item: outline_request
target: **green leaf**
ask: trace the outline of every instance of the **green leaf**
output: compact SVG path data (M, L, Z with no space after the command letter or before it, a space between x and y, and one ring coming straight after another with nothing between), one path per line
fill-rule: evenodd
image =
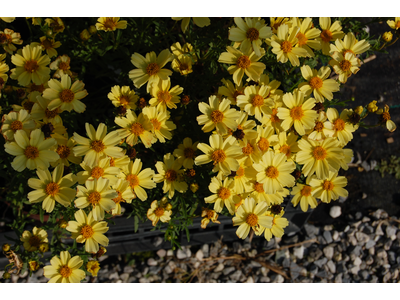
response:
M136 233L138 231L139 223L139 219L136 214L134 217L134 232Z
M40 209L40 220L42 224L44 221L44 210L42 209Z

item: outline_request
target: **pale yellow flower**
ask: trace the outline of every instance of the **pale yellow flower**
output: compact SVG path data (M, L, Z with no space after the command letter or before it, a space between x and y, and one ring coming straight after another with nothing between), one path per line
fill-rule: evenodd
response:
M277 94L272 96L273 102L273 106L269 107L268 106L267 113L264 114L261 124L266 127L272 127L275 133L279 133L279 132L283 131L283 129L281 125L283 121L283 120L278 117L278 110L279 108L284 106L282 99L282 96Z
M256 126L256 122L253 120L249 120L248 117L249 116L246 112L240 111L239 114L238 118L236 120L237 125L237 129L236 130L232 132L232 136L235 137L241 147L243 147L247 145L248 141L256 139L258 135L254 128Z
M151 208L147 211L147 215L148 219L152 221L152 225L155 227L159 220L160 221L164 223L169 222L171 218L172 212L172 205L169 203L167 198L163 197L160 201L154 200L151 204Z
M237 97L240 95L244 95L244 89L243 82L240 82L240 85L235 84L228 80L223 79L221 80L224 85L225 86L220 86L218 89L218 93L219 95L227 97L230 102L231 105L236 105L237 101Z
M395 30L398 30L400 27L400 17L395 17L395 19L393 20L388 20L387 23L390 27L391 28Z
M335 21L332 25L330 17L320 17L319 20L319 24L322 30L320 35L321 36L316 39L321 42L322 53L325 55L330 55L330 43L342 38L343 38L344 34L341 30L342 30L341 22L339 20Z
M50 164L54 167L61 163L68 167L70 166L70 162L74 163L75 164L80 164L82 160L83 159L79 156L75 156L74 153L73 149L76 145L77 144L73 138L74 137L72 137L67 140L63 141L57 145L56 152L58 155L59 153L59 159L56 161Z
M24 130L28 135L36 126L35 121L31 119L30 114L26 110L22 109L18 112L12 111L6 115L6 114L3 115L2 120L3 126L2 124L0 131L7 142L14 141L14 136L17 130Z
M150 91L152 97L149 101L150 106L156 106L159 111L168 109L166 108L173 109L177 109L176 103L180 103L180 99L179 95L183 92L183 88L177 85L171 88L171 84L170 80L162 80L157 83L159 84L154 83Z
M337 52L335 52L331 55L332 59L328 62L333 68L335 72L335 73L339 75L339 81L343 84L347 82L348 76L349 78L352 74L356 74L359 70L359 65L360 67L359 61L355 56L355 55L350 52L347 52L344 57L341 53Z
M26 229L23 233L20 239L23 243L23 246L26 251L31 252L37 251L39 248L40 244L44 243L48 243L48 235L46 231L44 229L38 228L35 226L32 231L32 233Z
M312 188L312 196L321 199L322 202L326 203L330 203L331 200L336 200L340 197L338 196L347 197L349 192L343 188L347 185L347 180L345 176L338 176L338 173L329 171L329 175L324 179L321 180L316 178L311 179L310 184Z
M273 217L272 223L272 227L270 228L265 228L264 231L264 236L267 241L270 241L273 235L274 236L280 238L284 235L284 228L288 226L289 224L288 220L287 219L282 217L284 211L282 210L283 211L279 214L274 214ZM272 218L272 215L271 215L267 213L267 216L271 216ZM262 231L263 227L259 230Z
M142 111L144 115L146 115L149 121L153 125L151 130L156 137L161 143L165 143L167 138L169 141L172 137L172 130L176 129L176 125L171 121L169 121L170 115L169 111L165 110L159 110L155 107L145 107Z
M33 104L31 112L31 118L37 121L41 121L42 120L47 123L51 121L53 121L57 124L62 124L62 120L60 116L61 110L61 108L59 107L52 110L49 110L49 105L51 101L51 100L44 98L38 94L39 95L35 97L37 101ZM37 93L39 92L35 92L33 93Z
M108 97L112 102L112 104L116 107L122 106L126 108L126 109L130 109L135 110L137 106L137 102L139 98L139 96L135 94L135 92L131 90L129 86L120 86L116 85L111 88L111 92L109 94L108 92Z
M320 36L321 31L313 26L312 19L308 17L301 21L299 18L295 17L291 19L291 23L294 28L299 27L300 29L296 36L298 40L296 46L305 49L307 52L307 56L311 57L315 56L311 49L320 50L321 48L321 43L316 38Z
M343 110L339 117L338 111L334 108L328 108L326 114L330 123L325 122L325 126L333 131L332 137L337 137L339 141L341 146L343 146L353 139L352 133L357 129L351 124L346 122L346 112L347 111Z
M279 140L279 141L276 145L275 143L274 149L275 153L283 153L286 155L286 159L289 161L294 160L295 154L300 150L298 146L297 141L298 136L294 133L290 131L287 135L287 132L280 132L278 136Z
M187 75L193 72L192 65L193 64L192 59L191 57L185 55L181 55L179 56L175 56L171 64L172 69L176 72L178 72L182 75Z
M183 167L187 169L192 169L193 167L195 155L197 148L198 142L193 143L191 138L187 137L183 140L183 144L179 144L177 149L174 150L173 155L178 158L177 159L181 164L182 162Z
M209 26L210 24L210 19L207 17L193 17L193 23L198 26L202 28L202 27ZM188 27L190 21L190 17L172 17L173 20L178 21L182 20L181 25L182 32L185 33Z
M213 210L206 208L202 208L202 210L201 217L203 218L201 221L201 228L205 229L211 220L214 223L219 224L221 223L217 220L218 216L218 213Z
M77 180L79 184L84 184L88 179L90 180L97 179L101 178L108 179L110 185L114 185L118 179L117 177L120 173L120 169L117 167L113 167L110 165L111 157L102 157L97 165L93 167L87 166L84 161L80 165L84 171L78 172L77 175Z
M251 116L254 115L257 120L261 122L262 120L262 115L268 113L268 107L273 106L273 100L269 97L270 91L270 87L265 85L259 86L252 85L244 88L244 95L237 96L237 105Z
M40 43L36 42L31 43L31 46L35 47L36 46L41 46L42 50L45 51L47 51L46 52L50 59L51 58L58 55L58 53L55 49L60 47L61 46L61 42L55 40L47 37L45 36L41 37L40 38Z
M130 182L126 180L118 179L118 181L111 187L117 192L118 196L112 199L114 201L116 205L114 209L110 212L114 215L121 215L121 203L124 202L131 203L132 199L136 198L136 196L132 191L130 187Z
M255 180L256 176L256 172L252 165L245 165L246 159L240 159L239 162L239 166L238 170L234 173L233 179L234 183L234 189L236 193L237 194L241 194L246 192L250 192L252 189L250 182L251 180Z
M340 52L344 57L347 52L351 52L355 55L359 55L365 52L370 49L370 45L368 41L364 40L359 41L355 38L354 33L350 32L344 36L343 40L339 39L335 39L335 44L331 44L330 47L330 53L339 52Z
M302 184L298 183L293 188L290 194L294 196L293 197L291 201L294 207L295 207L300 203L301 210L307 213L309 205L311 209L312 209L316 208L318 204L317 201L313 195L312 196L313 189L314 188L309 185L313 176L308 176L306 182L306 184Z
M334 131L332 129L332 124L328 121L327 120L327 116L325 111L321 111L318 115L317 119L315 121L315 127L306 131L309 140L321 141L325 139L327 137L333 136L334 135Z
M83 260L78 255L71 258L70 252L66 251L60 251L60 258L54 256L50 261L51 265L44 266L44 276L49 279L48 283L78 283L82 281L86 276L85 272L79 268L83 265Z
M278 136L274 134L274 128L271 126L266 126L264 127L259 125L258 127L257 125L257 130L258 136L256 140L257 145L260 150L262 155L267 151L271 150L271 147L275 146L279 141L279 140Z
M209 185L209 189L213 194L210 196L204 198L205 203L214 203L213 209L219 214L225 206L228 209L229 213L233 215L235 211L235 206L240 200L239 196L235 193L235 185L234 180L228 177L223 181L216 177L212 177Z
M117 29L126 29L127 27L127 21L125 20L121 20L121 22L119 17L101 17L97 19L97 23L95 25L97 30L110 31L114 31Z
M65 74L72 76L72 72L70 70L70 58L69 56L64 54L64 55L56 57L58 58L52 62L49 67L50 67L51 70L55 70L55 72L53 75L54 78L60 78Z

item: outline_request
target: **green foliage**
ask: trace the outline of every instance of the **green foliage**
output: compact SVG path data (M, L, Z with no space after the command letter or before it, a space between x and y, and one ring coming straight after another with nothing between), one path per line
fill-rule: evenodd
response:
M388 160L386 159L382 159L380 164L375 167L375 170L379 171L381 173L382 179L385 175L385 173L390 174L394 174L396 179L400 179L400 157L398 157L394 155L392 155Z

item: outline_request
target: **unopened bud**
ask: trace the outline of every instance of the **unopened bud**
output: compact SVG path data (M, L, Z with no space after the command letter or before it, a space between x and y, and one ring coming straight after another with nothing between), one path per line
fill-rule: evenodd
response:
M390 32L386 32L382 35L382 39L386 42L390 42L392 40L393 34Z
M39 263L36 261L29 261L28 266L29 264L29 270L31 271L35 271L39 269Z
M7 272L6 271L3 275L3 279L10 279L11 278L11 274Z
M92 24L89 28L89 33L92 35L96 33L97 31L96 27L93 25Z
M65 220L64 219L60 219L58 222L59 227L64 229L68 226L68 222Z
M197 193L195 192L199 189L199 185L196 183L192 183L190 186L191 191L194 193Z
M354 111L355 112L360 115L361 115L364 109L362 106L357 106Z
M367 107L368 111L372 113L376 112L378 109L378 107L376 105L377 101L375 100L374 100L370 102Z
M4 252L8 252L11 248L11 247L8 243L4 243L6 244L3 244L2 249Z
M81 40L85 41L89 40L91 36L88 30L86 29L84 29L80 34L80 36Z

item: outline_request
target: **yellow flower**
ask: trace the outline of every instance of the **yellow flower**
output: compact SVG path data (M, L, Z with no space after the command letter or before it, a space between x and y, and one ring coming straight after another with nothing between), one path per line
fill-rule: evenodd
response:
M333 131L333 135L328 135L332 137L337 137L339 141L341 146L346 145L353 137L352 133L356 130L353 125L346 122L346 112L347 111L343 110L339 117L338 111L334 108L328 108L326 113L330 123L325 122L325 126Z
M297 141L298 136L292 132L291 133L290 131L288 135L284 130L284 132L280 132L278 136L279 140L279 141L274 147L275 154L276 153L283 153L286 155L286 159L289 161L294 160L295 154L300 150L298 146Z
M318 117L315 121L315 127L311 129L306 132L308 134L308 138L309 140L320 141L324 140L326 137L330 137L334 135L334 132L332 128L332 124L328 121L327 123L327 116L325 111L321 111L318 115Z
M182 164L179 160L175 161L174 157L170 153L166 153L168 154L164 155L163 162L157 161L155 166L159 174L155 174L153 178L154 182L157 183L164 182L163 188L163 192L168 194L169 200L173 197L176 190L181 193L186 193L188 186L186 182L184 182L182 177L184 170L179 168L181 168Z
M329 171L329 175L324 179L320 180L316 178L312 178L310 182L310 186L312 187L312 196L321 199L322 202L326 203L330 203L331 200L338 200L339 196L346 197L348 196L348 191L343 188L347 185L347 180L345 176L338 176L338 173L336 173Z
M277 56L277 61L282 62L280 63L285 63L289 60L292 66L299 66L300 64L298 57L303 57L308 55L307 51L303 48L294 46L298 43L297 35L301 28L297 27L293 28L289 35L289 29L287 23L279 27L277 31L277 35L272 36L270 40L270 45L273 47L271 51Z
M173 70L180 73L182 75L187 75L193 72L192 65L192 58L188 56L182 55L178 56L175 56L171 64Z
M50 261L51 265L44 266L44 276L49 279L48 283L78 283L82 281L86 276L84 271L79 268L83 265L83 261L78 255L71 258L70 252L66 251L60 251L60 258L54 256Z
M73 150L75 156L81 156L85 155L84 161L88 166L92 167L96 166L99 162L100 158L105 157L106 155L110 156L114 158L121 158L124 154L122 151L123 149L115 145L120 144L121 138L117 131L113 131L107 134L107 128L104 123L100 123L96 131L92 125L88 123L85 123L86 133L89 138L85 138L81 136L75 132L74 137L75 141L80 145L74 147Z
M14 44L19 45L20 45L24 42L21 40L21 36L20 33L14 32L13 30L9 29L4 29L4 31L0 31L0 44L3 48L4 50L10 54L14 54L12 53L18 49L14 46Z
M172 210L172 206L168 201L167 197L163 197L160 202L156 200L153 201L149 210L147 211L147 215L148 219L152 221L152 225L155 227L159 220L160 221L164 223L168 222L171 218Z
M34 120L38 121L42 120L46 123L53 121L57 124L62 124L62 120L60 116L58 115L62 112L60 108L56 108L53 110L49 110L48 107L51 101L51 100L42 97L39 93L40 92L35 92L33 93L37 93L36 99L37 101L33 104L31 112L31 118Z
M261 55L258 57L252 49L243 52L232 47L228 45L227 50L229 52L222 52L217 62L229 64L233 65L228 68L229 74L233 74L233 80L235 84L240 85L244 74L246 74L251 80L258 81L262 73L266 68L265 64L257 61L265 54L265 50L261 51Z
M347 52L344 57L341 53L337 52L335 52L331 55L332 59L328 62L333 68L335 72L335 73L339 75L339 81L342 83L346 83L347 79L353 74L356 74L359 70L359 62L355 55L350 52Z
M151 168L147 168L142 171L142 163L140 159L135 159L135 161L130 161L128 165L123 168L123 173L122 178L129 182L130 187L134 193L140 200L145 201L147 198L147 192L142 188L148 189L152 189L156 187L156 184L153 179L155 172Z
M220 213L224 207L224 206L228 209L229 213L233 215L235 211L235 206L240 200L239 196L235 193L235 183L232 179L228 177L223 181L216 177L212 177L209 186L209 190L214 194L203 199L207 203L214 203L214 210L218 213Z
M248 115L246 112L240 111L239 114L238 118L236 120L237 125L237 129L236 130L232 132L232 136L234 136L238 142L241 147L246 146L248 142L248 141L256 139L258 135L254 128L256 124L254 120L248 120Z
M225 85L218 88L218 93L219 95L227 97L230 102L231 105L236 105L237 101L237 97L240 95L244 95L244 87L242 82L240 82L240 85L234 84L229 80L222 79L221 81Z
M308 184L304 185L299 183L295 186L293 188L291 194L293 197L291 201L294 207L295 207L300 203L301 210L304 212L308 212L308 205L312 209L316 208L318 204L314 196L312 195L313 187L312 188L309 184L311 177L311 176L307 177Z
M38 85L43 84L49 80L50 69L46 66L50 63L50 59L48 55L42 55L42 51L40 46L32 47L28 45L21 50L16 54L11 57L12 63L17 67L11 70L11 78L18 80L18 83L23 86L27 86L31 82L32 82Z
M100 265L98 261L97 261L91 260L93 261L89 261L86 265L86 270L91 273L93 277L97 277L98 272L100 269Z
M33 261L29 261L28 264L29 270L33 272L37 271L39 269L40 265L37 261L31 260Z
M127 21L125 20L120 21L120 18L118 17L101 17L97 19L97 23L95 25L97 30L110 31L114 31L117 29L126 29L127 27Z
M330 53L339 52L344 56L348 52L355 54L353 55L358 55L363 53L370 49L370 44L365 40L358 41L352 32L350 32L345 35L343 40L339 39L335 39L335 44L331 44L330 47Z
M390 32L386 32L382 34L382 38L386 43L387 41L387 43L391 41L393 37L393 34L389 31Z
M338 20L331 24L331 18L329 17L320 17L319 19L319 23L322 30L320 37L316 39L321 42L322 53L325 55L330 55L330 42L333 42L339 39L343 38L344 34L341 30L342 29L340 21Z
M46 122L36 121L37 128L41 129L45 136L45 138L50 138L48 137L54 138L57 142L57 144L62 143L67 141L67 137L65 136L67 133L66 129L63 125L62 121L58 121L60 122L58 123L53 119L47 121Z
M239 162L239 167L237 171L233 174L234 188L236 194L241 194L246 192L250 192L251 190L250 180L255 179L256 177L256 172L254 168L252 167L252 163L248 165L244 164L246 163L246 159L240 159Z
M52 18L47 18L45 19L45 23L51 28L50 35L54 36L59 33L63 32L65 28L65 26L61 18L59 17L54 17Z
M47 233L44 229L38 228L35 226L32 231L32 233L26 229L23 233L20 239L23 243L23 248L24 246L25 250L29 252L33 252L38 250L41 243L48 243L48 237Z
M173 109L171 108L177 109L176 103L180 103L180 99L179 95L183 92L183 88L177 85L171 88L171 84L170 80L162 80L157 83L153 84L150 92L152 97L149 101L150 106L157 106L157 109L161 111L168 109L166 108Z
M211 220L214 223L219 224L221 223L217 220L218 216L218 213L213 210L206 208L202 208L202 210L201 217L203 218L201 221L201 228L205 229Z
M231 28L229 32L229 40L241 43L241 48L245 51L252 48L257 56L261 56L260 47L261 49L262 39L268 38L272 36L272 31L270 27L266 26L264 21L257 18L250 18L246 17L244 21L241 17L234 17L235 24L239 27L235 28Z
M80 164L82 158L74 155L73 149L76 145L77 144L73 138L74 137L72 137L67 140L59 142L57 146L56 153L59 154L59 159L54 162L51 163L52 167L54 167L61 163L68 167L70 166L70 162L71 162L75 164Z
M300 68L303 77L307 82L300 83L298 87L306 96L310 96L312 92L316 102L324 103L324 98L330 101L333 99L333 92L336 92L340 90L340 86L338 82L332 79L329 79L329 75L331 74L331 69L327 66L322 66L319 70L311 69L308 65L304 65Z
M127 109L131 109L133 110L137 108L136 102L138 101L139 97L139 96L135 94L135 92L131 90L129 86L123 86L121 87L116 85L111 88L111 92L108 94L108 98L112 101L112 104L116 107L122 106L126 108Z
M148 119L152 125L152 131L153 133L161 143L165 143L167 138L169 141L172 137L172 130L176 129L176 125L172 121L168 121L170 117L170 113L165 110L159 110L155 107L145 107L142 111L144 115L146 115Z
M380 114L381 118L381 122L385 124L389 132L392 132L396 130L396 125L391 119L391 117L389 111L389 106L385 104L385 106L383 112Z
M266 126L264 127L259 125L258 127L257 125L257 130L258 136L256 140L256 143L262 154L271 149L271 145L272 147L276 145L279 141L278 135L274 135L274 128L271 126Z
M340 162L344 157L343 153L343 149L339 145L339 141L335 138L329 137L324 140L320 142L307 139L303 138L297 142L300 149L296 156L296 163L303 165L302 172L306 177L311 175L315 173L319 179L326 179L329 175L330 169L339 170L340 166Z
M311 57L315 56L311 48L316 50L320 50L321 46L320 42L316 38L320 36L321 31L313 26L312 19L308 17L302 21L296 17L291 19L291 23L294 28L299 27L300 29L296 36L297 40L298 40L296 46L305 49L307 52L307 56Z
M58 55L57 51L55 49L60 47L61 46L61 42L57 41L57 42L53 39L43 36L44 37L40 37L40 43L35 42L31 43L31 46L35 47L36 46L41 46L42 50L46 52L49 57L50 58L51 58Z
M154 51L146 54L146 57L144 57L140 54L135 52L131 57L131 61L134 66L139 69L134 69L129 72L129 77L133 82L136 88L139 88L148 82L147 87L147 91L149 94L150 89L153 84L157 84L161 80L168 80L170 75L172 75L172 71L166 69L162 69L167 63L172 60L173 56L168 49L164 49L157 57Z
M84 161L80 165L84 171L78 172L77 175L77 180L79 184L84 184L88 180L98 179L101 178L108 179L110 185L114 185L118 180L117 175L119 175L121 171L118 167L112 166L110 165L111 159L110 157L102 157L97 165L93 167L87 166Z
M97 179L88 180L85 182L85 186L78 185L77 188L76 200L74 201L76 207L82 209L87 207L91 205L92 207L91 212L95 221L100 221L104 219L105 215L105 211L110 211L115 208L116 204L112 199L118 197L117 193L114 189L110 189L110 184L109 180L101 177Z
M65 74L72 76L72 72L70 70L70 58L69 56L64 54L64 55L56 57L58 58L52 62L49 66L51 70L55 70L55 72L53 75L54 78L60 78Z
M77 80L71 86L71 78L66 74L61 75L61 82L55 79L51 79L48 83L49 87L43 93L43 97L51 101L48 105L48 109L51 111L59 107L61 111L66 111L70 112L72 109L77 112L81 113L85 111L86 107L80 100L88 95L87 91L84 88L84 82Z
M224 135L228 133L228 128L234 131L237 129L237 124L235 120L239 117L239 112L235 109L230 107L230 101L227 99L225 99L220 102L218 98L214 95L209 97L209 104L202 102L199 103L199 110L204 114L197 117L196 119L199 125L204 125L201 129L205 132L209 132L216 128L216 130L219 134Z
M375 100L372 101L368 104L367 109L368 111L373 113L377 111L378 111L378 107L376 105L377 101Z
M99 244L104 246L108 246L109 240L104 234L109 229L106 221L98 222L94 220L92 211L87 215L82 209L76 211L74 216L76 221L69 221L66 230L70 231L72 239L76 239L77 243L85 243L85 251L89 253L95 253L99 251Z
M14 21L15 19L15 17L0 17L0 19L7 23L10 23Z
M207 17L193 17L193 20L194 24L202 28L202 27L209 26L210 24L210 19ZM187 29L190 21L190 17L172 17L173 20L178 21L182 20L181 25L182 32L183 32L184 34Z
M130 203L132 202L132 199L136 198L136 196L132 191L130 187L130 182L126 180L119 179L116 183L116 184L111 187L117 192L118 196L112 199L115 202L116 206L111 212L114 215L121 215L121 202L125 202Z
M65 207L71 206L71 201L76 197L76 190L70 187L76 183L76 176L71 173L63 176L64 170L64 164L59 164L54 170L52 174L47 170L37 170L37 174L39 178L30 178L28 181L28 186L35 190L30 192L27 195L30 203L38 203L43 202L42 207L47 213L51 213L53 211L56 201Z
M263 184L256 181L257 180L252 180L251 184L252 186L252 190L249 196L254 198L255 199L257 203L265 201L269 207L270 206L274 204L279 204L283 202L283 197L286 197L289 193L287 189L283 189L283 191L272 194L268 194L264 192Z
M29 134L36 126L35 122L31 118L30 114L26 110L22 109L18 112L12 111L7 115L3 115L2 120L3 125L2 125L0 130L3 136L6 141L14 141L14 136L17 130L22 130Z
M250 227L258 235L262 233L261 228L270 228L272 225L272 216L266 216L265 213L268 207L266 202L261 202L257 204L253 198L249 197L245 199L243 204L239 207L233 219L233 226L239 226L235 234L240 238L245 239L248 235L250 231Z
M193 47L190 43L185 43L182 47L181 44L179 42L175 42L170 48L172 52L175 57L179 57L182 55L191 57L193 61L197 62L197 56L194 54Z
M289 18L283 17L270 17L270 25L272 29L274 34L277 34L277 31L280 26L284 24L287 24L289 26L293 25L289 22Z
M196 149L197 151L197 146L199 142L192 143L192 139L188 137L187 137L183 140L183 144L178 145L178 148L174 150L173 155L178 158L176 160L183 164L183 167L187 169L192 169L193 167L195 155Z
M215 134L210 136L209 140L210 142L210 146L203 143L199 143L196 147L200 150L205 154L197 156L195 159L195 164L200 165L208 163L212 161L214 166L212 172L218 172L220 171L226 175L230 175L232 171L237 171L239 167L239 163L235 158L239 157L242 153L240 147L236 145L236 141L231 135L223 141L222 136Z
M16 156L11 164L15 171L22 172L26 167L30 170L37 169L49 169L49 163L59 160L59 156L54 150L49 150L58 144L54 138L45 139L43 132L39 129L36 129L31 132L29 139L25 131L19 129L14 136L15 141L10 143L5 143L5 151L10 154Z
M295 183L295 179L291 174L294 170L296 166L293 161L286 161L286 156L284 153L280 153L274 154L273 151L267 151L262 157L261 161L257 164L252 165L257 172L256 178L258 182L263 184L264 191L268 194L273 194L277 192L282 191L284 187L292 187Z
M258 163L260 161L262 154L256 142L258 140L256 139L251 139L253 140L248 140L246 145L245 146L241 148L242 152L242 157L240 157L244 159L244 165L249 166L250 166L254 163Z
M296 89L293 93L286 93L283 97L283 101L287 108L283 107L279 107L277 116L284 121L281 124L283 130L287 131L293 124L296 131L299 135L304 135L306 129L313 128L315 124L315 120L318 115L316 111L311 109L315 106L315 98L310 98L305 100L304 94L300 91Z
M270 87L265 85L259 86L252 85L244 88L244 95L237 96L237 106L238 106L249 114L250 116L254 115L257 120L261 122L262 120L262 115L268 113L268 107L272 106L273 102L271 98L269 98L270 91Z
M271 228L265 228L264 231L264 236L267 241L271 241L272 236L279 237L279 238L283 236L284 234L284 228L288 226L289 224L288 220L287 219L282 217L284 211L282 210L281 214L277 214L273 215L272 226ZM263 227L259 230L262 231ZM267 216L271 216L269 215L267 214Z
M387 23L390 27L391 28L395 30L398 30L400 27L400 17L395 17L395 20L388 20Z

